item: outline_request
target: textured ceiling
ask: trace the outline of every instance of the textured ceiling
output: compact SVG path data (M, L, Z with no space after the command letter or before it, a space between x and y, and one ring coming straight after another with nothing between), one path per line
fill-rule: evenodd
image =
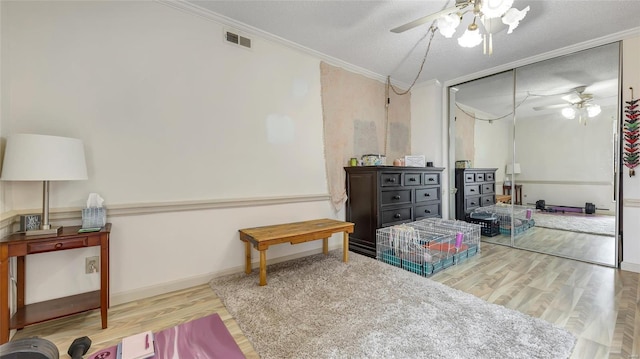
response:
M383 77L390 76L396 81L409 85L415 78L427 48L429 23L399 34L391 33L390 29L450 6L456 1L269 1L217 1L188 1L192 4L294 43L367 70ZM482 46L469 49L459 47L455 38L447 39L436 33L422 73L418 79L418 83L434 79L445 82L576 44L622 32L640 31L640 1L560 1L516 0L513 6L520 9L530 5L530 11L514 32L508 35L504 29L494 34L494 52L492 56L482 55ZM471 22L471 17L467 14L454 37L460 36L464 27Z

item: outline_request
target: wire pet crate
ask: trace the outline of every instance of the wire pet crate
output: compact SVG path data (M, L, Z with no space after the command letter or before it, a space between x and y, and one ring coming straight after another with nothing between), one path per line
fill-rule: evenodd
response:
M460 221L445 221L441 223L430 219L389 227L377 229L377 259L386 263L396 266L423 276L428 276L448 267L461 262L478 253L480 242L480 227Z
M456 235L456 241L452 250L455 263L463 261L479 252L480 250L482 227L481 225L455 220L447 220L436 218L429 218L406 224L427 232L454 234Z
M513 225L513 232L516 236L517 235L522 233L528 229L535 226L534 213L535 213L534 208L520 205L491 205L493 206L480 207L474 210L470 216L478 215L483 213L492 215L492 217L497 219L499 223L499 228L500 234L509 235L511 234ZM513 218L513 224L512 223L512 216Z

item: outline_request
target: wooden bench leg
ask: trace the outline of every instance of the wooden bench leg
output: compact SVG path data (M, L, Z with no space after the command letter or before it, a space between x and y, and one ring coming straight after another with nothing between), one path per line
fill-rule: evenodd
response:
M349 235L347 231L343 232L344 239L343 242L343 262L348 262L349 256L348 251L349 253Z
M251 266L251 246L249 242L247 241L245 241L245 273L247 274L251 274L252 269Z
M328 255L328 238L324 238L323 241L323 253L324 255Z
M260 253L260 286L263 286L267 284L266 279L266 250L261 250Z

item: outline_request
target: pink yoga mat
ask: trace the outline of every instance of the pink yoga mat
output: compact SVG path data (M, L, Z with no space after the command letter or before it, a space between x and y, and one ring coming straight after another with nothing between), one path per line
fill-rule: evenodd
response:
M153 359L167 359L171 358L192 359L226 359L245 358L245 357L217 313L173 327L163 330L154 334L156 353ZM90 359L116 359L116 346L113 346L86 357Z

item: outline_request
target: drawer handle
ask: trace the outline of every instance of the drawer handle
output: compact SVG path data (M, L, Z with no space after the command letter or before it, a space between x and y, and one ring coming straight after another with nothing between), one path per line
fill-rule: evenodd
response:
M412 177L409 179L409 181L414 182L416 181L416 178Z
M400 198L400 195L396 195L392 198L395 200L400 200L401 196Z
M468 191L472 192L475 192L475 189L471 189Z
M392 182L392 183L396 182L396 179L394 178L388 178L387 180L388 182Z
M429 193L425 193L424 196L426 197L430 197L430 194Z
M401 214L397 213L394 215L394 218L401 218Z
M431 211L427 209L428 210L423 211L428 214L432 212Z
M63 247L63 243L56 243L54 247L57 249L59 249Z
M476 205L476 203L475 202L471 202L471 205Z
M428 181L431 182L435 181L435 179L433 178L428 178Z

